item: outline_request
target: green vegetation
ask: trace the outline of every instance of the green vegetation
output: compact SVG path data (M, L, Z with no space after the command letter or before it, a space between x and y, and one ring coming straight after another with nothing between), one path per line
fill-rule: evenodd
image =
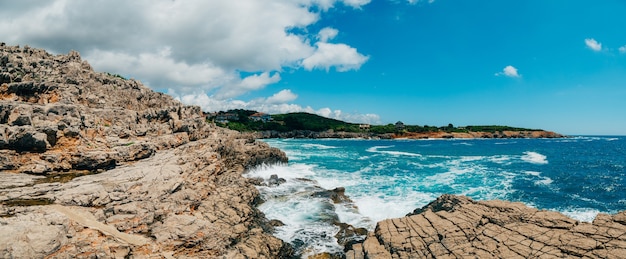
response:
M210 115L207 119L214 122L220 126L239 131L258 131L273 130L283 132L298 130L325 131L330 130L352 132L359 132L359 125L328 118L313 114L305 113L295 113L272 115L270 121L253 120L250 116L257 113L256 111L244 110L231 110Z
M305 113L291 113L287 114L281 114L272 116L273 120L277 122L283 122L284 129L288 131L291 130L300 130L323 131L332 130L336 131L359 132L359 125L328 118L313 114Z
M126 80L128 79L122 76L123 75L108 73L110 72L106 72L106 74L110 76L115 77Z
M238 109L214 113L207 116L207 120L215 123L220 126L243 132L258 131L266 131L270 130L284 132L299 130L307 130L319 132L328 130L348 132L369 132L377 134L398 133L405 132L416 133L439 132L489 132L491 133L505 131L539 131L534 129L528 129L515 127L491 125L483 126L474 126L456 127L452 124L439 127L426 125L422 126L416 125L405 125L400 122L395 124L379 125L373 125L363 128L358 124L350 123L313 114L300 112L300 113L279 114L268 116L266 120L261 120L257 111Z

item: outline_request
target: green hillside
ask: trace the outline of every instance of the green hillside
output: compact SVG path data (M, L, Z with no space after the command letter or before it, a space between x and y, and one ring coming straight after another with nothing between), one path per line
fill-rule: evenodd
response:
M301 112L297 113L279 114L269 116L265 113L268 119L263 121L252 118L253 114L260 114L255 111L249 110L236 109L223 112L214 113L207 117L208 120L217 123L218 125L242 132L249 131L266 131L270 130L274 131L285 132L297 130L306 130L318 132L326 131L330 130L348 132L370 132L376 134L380 134L404 132L424 133L425 132L487 132L491 133L505 131L535 131L535 129L529 129L505 126L488 125L484 126L474 126L456 127L451 124L439 127L425 125L421 126L417 125L405 125L398 121L399 126L395 124L379 125L372 125L366 129L360 129L359 124L350 123L313 114Z
M273 121L283 124L289 130L300 130L323 131L330 130L355 132L359 130L358 124L354 124L334 119L328 118L313 114L307 113L295 113L272 115Z

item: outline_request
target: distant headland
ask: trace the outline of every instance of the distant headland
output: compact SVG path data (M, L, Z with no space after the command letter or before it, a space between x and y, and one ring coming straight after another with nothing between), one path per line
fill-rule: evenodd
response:
M540 129L531 129L515 127L494 125L468 126L457 127L452 124L440 127L425 125L407 125L400 121L394 124L376 125L351 123L304 112L272 115L251 110L237 109L206 114L207 120L223 127L243 132L253 132L257 138L352 138L375 139L453 139L460 138L464 139L471 138L561 138L566 136L561 134Z

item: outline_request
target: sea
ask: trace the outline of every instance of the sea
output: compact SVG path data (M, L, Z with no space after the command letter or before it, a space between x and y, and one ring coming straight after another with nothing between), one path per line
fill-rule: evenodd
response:
M248 172L247 177L268 179L273 175L286 180L281 185L258 186L264 202L258 206L268 219L280 220L285 225L276 227L275 236L293 245L304 257L318 253L341 253L344 248L337 243L338 221L373 231L377 222L384 219L401 217L427 204L443 194L464 195L476 200L498 199L523 203L531 207L560 212L577 220L591 222L598 213L615 213L626 209L626 136L577 136L557 139L457 139L399 140L331 139L264 139L268 144L284 151L290 160L287 164L260 166ZM335 204L326 195L315 195L324 190L330 190L342 186L351 201Z

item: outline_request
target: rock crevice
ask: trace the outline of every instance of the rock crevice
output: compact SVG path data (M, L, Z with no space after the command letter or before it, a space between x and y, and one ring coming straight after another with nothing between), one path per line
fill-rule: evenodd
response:
M560 258L567 257L604 258L622 258L626 253L626 211L613 215L599 214L592 223L580 222L567 217L557 212L537 210L521 204L496 200L492 201L475 201L463 196L444 195L422 208L418 209L402 218L384 220L377 224L375 231L371 232L363 243L347 252L347 258L525 258Z
M93 258L170 258L183 257L206 258L276 258L288 256L289 249L283 242L270 234L272 227L254 204L260 194L242 174L246 169L265 163L269 164L288 161L284 153L248 136L208 124L199 107L183 105L169 96L154 92L134 80L128 80L110 74L95 72L75 51L65 55L52 55L42 50L0 44L0 231L0 258Z

